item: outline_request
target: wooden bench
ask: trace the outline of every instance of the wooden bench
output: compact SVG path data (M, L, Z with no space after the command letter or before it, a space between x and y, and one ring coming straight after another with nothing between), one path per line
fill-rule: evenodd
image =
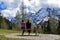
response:
M20 27L20 30L30 30L34 32L36 36L38 32L36 31L40 29L36 28L34 28L28 29L21 29Z

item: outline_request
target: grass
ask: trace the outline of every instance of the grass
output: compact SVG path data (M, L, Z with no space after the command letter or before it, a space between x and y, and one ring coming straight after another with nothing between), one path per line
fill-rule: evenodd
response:
M5 34L16 33L21 33L22 31L23 30L18 31L16 30L12 30L4 29L0 29L0 34ZM34 34L36 33L33 33L33 29L31 32L31 34ZM27 33L27 31L24 32ZM39 32L41 31L40 29Z
M13 30L1 29L0 30L0 34L5 34L16 33L20 33L20 31Z
M27 40L29 39L20 38L22 39L14 38L7 38L3 36L5 35L0 35L0 40Z
M21 31L11 30L4 29L0 29L0 40L27 40L29 39L22 38L18 39L20 38L6 38L4 35L12 33L21 33ZM2 34L2 35L1 36L1 34Z
M23 31L21 30L22 31L13 30L1 29L0 30L0 34L5 34L16 33L21 33ZM32 30L31 33L33 34ZM27 33L27 31L24 32Z

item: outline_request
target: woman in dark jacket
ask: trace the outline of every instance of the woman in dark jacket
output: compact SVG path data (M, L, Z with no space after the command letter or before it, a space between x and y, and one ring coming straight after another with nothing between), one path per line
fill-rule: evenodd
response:
M31 28L31 22L29 22L29 19L26 23L26 28L30 36Z

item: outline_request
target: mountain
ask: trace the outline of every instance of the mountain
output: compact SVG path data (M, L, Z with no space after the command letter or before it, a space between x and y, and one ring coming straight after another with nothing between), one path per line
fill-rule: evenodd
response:
M52 17L55 16L55 19L58 20L60 19L60 8L41 8L38 12L35 13L31 13L31 12L28 13L28 15L33 22L33 23L37 24L40 23L43 20L43 21L47 21L49 19L49 17ZM46 19L45 18L46 18ZM45 20L44 19L45 19Z
M37 11L36 13L28 12L27 16L29 16L30 17L30 19L33 23L37 24L43 20L46 21L46 19L48 20L49 17L51 17L51 16L55 16L56 19L60 19L60 8L56 7L53 8L52 7L45 7L46 8L42 7L41 9L39 9L39 11ZM6 17L6 19L8 19L9 21L13 23L16 21L16 18L15 17ZM47 18L45 19L45 18ZM44 19L45 19L45 20Z
M16 19L14 18L16 17L4 17L12 23L14 23Z

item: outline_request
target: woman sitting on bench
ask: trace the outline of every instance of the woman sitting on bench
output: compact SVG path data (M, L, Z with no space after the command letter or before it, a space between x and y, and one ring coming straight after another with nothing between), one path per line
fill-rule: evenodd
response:
M30 36L31 30L31 22L28 20L26 23L26 28Z
M23 36L25 31L26 25L26 23L23 19L21 23L22 34Z

